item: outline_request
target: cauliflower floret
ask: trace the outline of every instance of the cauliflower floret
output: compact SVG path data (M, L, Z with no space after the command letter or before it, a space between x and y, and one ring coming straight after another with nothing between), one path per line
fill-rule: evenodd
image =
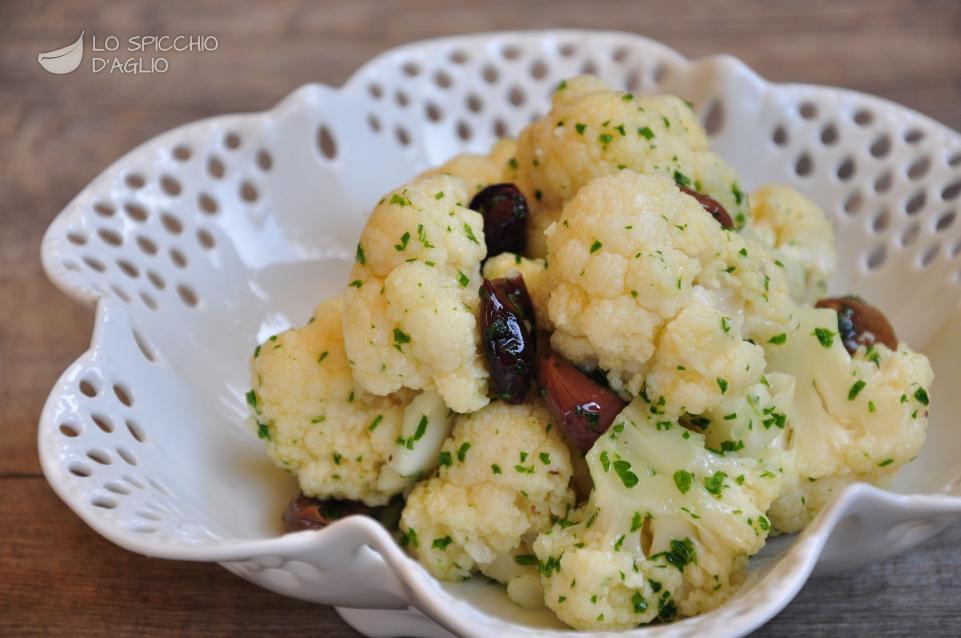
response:
M690 413L699 414L717 405L727 395L739 395L761 378L765 364L762 348L741 338L738 319L725 316L708 302L694 298L662 331L646 378L645 391L650 398L665 397L665 410L672 414Z
M859 481L883 484L903 465L915 457L924 443L927 421L928 389L933 380L933 373L926 357L914 352L903 343L894 351L879 343L869 350L861 346L852 357L845 350L837 334L838 320L835 310L806 307L800 311L800 324L797 329L765 346L770 370L791 375L796 381L791 402L783 408L791 440L788 448L794 456L794 471L781 495L771 508L770 515L777 528L786 532L798 531L810 521L830 498L847 484Z
M515 139L503 138L496 143L489 154L483 155L465 153L456 155L440 166L422 173L417 179L447 174L461 179L465 182L468 192L468 197L472 197L485 187L493 184L514 181L516 173L516 161L512 161L516 153L517 145Z
M787 415L794 397L796 381L793 376L777 372L769 372L760 377L760 381L739 394L729 393L719 403L702 414L696 425L704 431L709 448L725 454L731 453L765 460L771 465L777 466L778 474L789 475L793 470L793 458L787 450L791 432L787 428Z
M393 448L410 393L380 397L370 394L354 383L343 345L341 322L342 303L339 297L320 303L308 324L273 337L257 348L251 361L252 389L246 396L255 413L259 435L274 462L297 476L302 491L308 496L362 501L369 505L382 505L398 490L383 490L378 487L378 477Z
M458 412L475 411L487 404L487 371L480 354L477 318L479 305L480 263L486 253L481 215L464 207L466 192L462 180L448 176L420 179L385 196L374 210L362 233L345 298L343 324L346 350L357 382L370 392L383 396L404 387L415 389L436 389L449 407Z
M835 270L837 259L835 250L833 229L825 213L816 205L791 187L779 185L767 185L750 195L751 223L748 231L766 245L785 267L792 297L797 301L811 303L825 296L828 287L827 282Z
M534 542L547 604L564 622L580 630L614 630L631 628L655 619L670 620L677 614L688 616L714 609L730 596L743 578L748 558L762 547L771 525L764 514L780 487L780 476L765 463L749 457L715 453L706 449L704 435L684 428L660 414L659 406L636 400L625 409L589 452L588 461L595 486L589 502Z
M517 148L518 182L532 204L529 241L536 249L540 234L556 217L562 206L583 186L597 177L614 174L624 169L646 174L660 174L710 196L722 204L740 227L745 221L747 202L738 185L735 173L722 159L710 151L706 134L690 107L682 99L672 96L642 97L612 89L595 76L579 76L562 83L553 96L551 112L522 131Z
M549 273L546 262L542 259L531 259L510 253L502 253L487 260L483 267L483 276L487 279L503 278L515 273L522 275L534 309L537 326L539 330L551 330L552 326L547 309L547 305L550 289Z
M567 448L545 407L539 402L513 406L496 400L477 413L457 417L452 436L445 443L439 455L440 463L436 476L417 485L408 497L400 522L409 550L433 575L446 580L464 579L478 569L507 582L532 572L509 569L499 557L509 554L530 555L527 546L537 534L546 530L573 506L574 496L570 488L571 466ZM520 591L523 587L521 583L514 585Z
M714 308L716 321L712 333L703 337L717 346L719 357L749 355L751 361L758 360L754 350L738 343L738 337L761 342L790 328L794 308L782 271L772 261L764 248L722 227L691 197L681 192L670 179L622 171L616 175L598 178L583 187L564 209L561 220L548 231L548 260L552 277L547 311L555 329L550 341L554 349L579 367L606 369L612 387L623 394L636 395L643 384L664 327L695 301ZM686 356L675 348L666 349L665 361ZM677 332L690 331L696 320L688 316ZM722 316L729 318L730 337L723 336ZM720 357L702 371L723 367ZM717 383L713 376L700 385ZM670 381L662 378L657 382L667 387Z

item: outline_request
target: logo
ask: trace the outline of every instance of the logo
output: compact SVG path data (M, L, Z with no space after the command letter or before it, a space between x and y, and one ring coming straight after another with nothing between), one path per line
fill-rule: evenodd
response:
M83 42L84 31L82 31L79 38L74 42L64 47L50 52L42 53L38 54L38 63L47 71L54 74L67 74L72 72L78 68L82 61L84 49Z

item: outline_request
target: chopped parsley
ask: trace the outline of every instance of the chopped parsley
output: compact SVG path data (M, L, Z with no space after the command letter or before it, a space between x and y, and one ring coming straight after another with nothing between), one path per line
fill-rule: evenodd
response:
M600 455L599 454L599 459L602 465L604 472L608 472L611 465L609 457L607 451L602 451Z
M740 205L744 198L744 193L740 190L738 182L734 182L731 187L731 191L735 199L736 204Z
M402 345L410 343L411 337L399 328L394 328L393 333L394 346L397 350L402 352Z
M643 518L639 512L635 512L632 519L630 530L630 532L634 532L642 528L643 522Z
M383 419L383 415L378 414L371 422L368 426L368 431L374 431L379 425Z
M466 287L470 284L470 280L465 274L458 270L458 281L462 287Z
M849 390L848 395L848 400L853 401L859 394L866 385L863 380L858 380L853 384Z
M647 610L648 604L646 600L641 596L640 592L635 591L635 592L632 598L632 604L634 613L638 613L639 614L644 612Z
M693 543L688 537L682 540L674 539L670 541L670 551L660 553L651 558L664 557L667 562L682 572L688 563L697 564L696 553L696 549Z
M781 333L770 338L768 341L769 344L777 345L781 345L785 343L787 337L785 333Z
M592 254L596 252L602 247L602 243L600 241L596 240L592 243L592 244L590 248L590 253Z
M689 188L691 187L692 183L691 179L686 175L679 171L675 170L673 177L674 181L679 185Z
M359 242L356 247L355 260L356 262L362 265L366 265L366 260L363 247Z
M480 245L476 237L472 228L468 223L464 223L463 227L466 235L469 240L474 243Z
M766 430L774 426L780 429L784 428L786 424L786 414L777 411L775 407L771 406L763 410L764 419L762 419L762 423Z
M458 460L463 463L466 457L466 455L471 446L471 442L464 442L458 449L456 453Z
M813 330L812 335L816 337L822 346L829 349L833 344L836 334L827 328L822 328L818 327Z
M674 473L673 478L675 484L678 490L683 494L687 493L691 488L694 479L693 474L685 470L679 470Z
M929 397L926 390L920 387L915 391L914 396L918 401L920 403L925 406L929 405Z
M271 433L268 425L261 422L257 422L257 435L259 439L264 440L271 440Z
M890 465L894 463L894 459L890 458L888 458L878 464L879 467L885 467Z
M404 546L409 545L415 548L419 546L418 536L416 530L412 527L407 530L406 534L401 537L400 543Z
M417 426L414 434L406 438L400 437L397 439L397 443L409 450L414 450L414 444L425 435L428 424L428 419L426 415L423 414Z
M531 554L517 554L514 558L516 564L525 566L530 565L537 565L538 561L537 557Z
M442 551L446 550L449 545L454 541L449 535L442 538L433 539L432 546L433 549L437 549Z
M726 379L718 377L716 380L717 384L720 389L722 394L725 394L728 387L728 382Z
M495 463L491 465L491 469L494 475L495 474L502 474L502 471L499 465Z
M538 454L540 461L545 465L549 465L551 461L550 455L546 452L542 452Z
M430 243L426 236L426 233L422 224L419 224L417 230L418 228L418 239L425 248L431 248L435 246L431 243Z
M584 132L586 128L586 124L582 123L576 123L575 126L577 133L583 135Z
M706 490L710 493L719 498L724 487L724 481L727 477L726 473L717 470L711 477L704 478L703 482Z
M452 464L452 458L450 452L446 451L441 451L438 456L438 465L444 467L450 467Z
M410 205L411 204L410 200L402 196L395 193L391 198L389 203L402 206Z
M361 280L354 280L349 283L350 288L351 287L358 288L362 287L363 284Z
M255 390L250 390L245 394L246 401L255 411L259 411L258 408L258 399Z
M642 136L646 139L649 140L655 137L654 132L647 126L637 128L637 133Z
M638 476L631 471L631 465L628 461L622 460L617 460L612 463L612 467L620 478L625 487L630 488L634 487L639 481Z
M400 242L394 246L395 250L399 252L406 250L408 244L411 236L409 232L405 232L400 238Z

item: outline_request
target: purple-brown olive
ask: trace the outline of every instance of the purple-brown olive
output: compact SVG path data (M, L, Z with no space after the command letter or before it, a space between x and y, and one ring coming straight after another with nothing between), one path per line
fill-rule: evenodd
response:
M883 313L877 308L869 304L859 297L854 295L823 299L814 304L819 308L830 308L836 311L838 316L838 331L845 349L853 355L859 346L871 346L878 342L893 350L897 350L898 342L894 329Z
M538 380L543 392L543 398L550 413L560 424L568 438L580 449L589 450L597 439L607 430L626 404L615 392L598 383L550 350L537 359Z
M518 404L522 402L529 389L534 370L536 349L535 322L532 306L522 275L517 274L510 277L484 281L480 291L480 318L483 350L490 375L490 387L495 396L509 403Z
M679 184L678 187L681 191L697 200L700 205L710 214L714 217L723 228L728 229L733 229L734 225L733 220L722 205L718 201L707 195L703 194Z
M502 183L488 186L476 194L469 204L469 208L480 213L484 220L484 232L488 258L492 257L504 252L523 253L526 243L526 233L528 213L528 207L524 194L512 183Z
M321 529L344 517L357 514L372 516L376 514L376 510L359 502L344 500L322 500L305 496L302 492L297 494L284 512L282 518L286 532Z

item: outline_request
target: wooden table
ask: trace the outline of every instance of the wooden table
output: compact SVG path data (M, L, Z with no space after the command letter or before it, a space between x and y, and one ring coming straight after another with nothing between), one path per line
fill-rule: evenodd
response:
M961 128L961 2L887 0L852 4L817 0L779 2L679 1L648 3L491 0L457 6L426 0L384 3L367 0L340 0L308 6L285 2L233 2L227 10L211 2L111 3L99 0L4 0L0 6L0 203L0 622L0 635L210 635L278 633L335 636L356 635L330 609L289 600L256 588L214 565L166 562L127 553L95 535L56 498L40 474L34 433L43 399L59 373L87 346L93 315L55 290L41 273L38 251L43 230L69 199L110 162L143 140L179 124L210 115L267 108L303 82L339 83L371 55L408 40L458 32L560 26L636 31L661 40L690 56L729 51L770 79L841 85L881 95L918 109L955 128ZM812 582L760 635L961 635L961 551L961 524L911 553L859 572ZM221 41L218 52L171 59L171 70L164 75L124 76L91 75L88 68L66 76L47 75L36 62L36 55L74 40L82 28L89 34L213 34Z

